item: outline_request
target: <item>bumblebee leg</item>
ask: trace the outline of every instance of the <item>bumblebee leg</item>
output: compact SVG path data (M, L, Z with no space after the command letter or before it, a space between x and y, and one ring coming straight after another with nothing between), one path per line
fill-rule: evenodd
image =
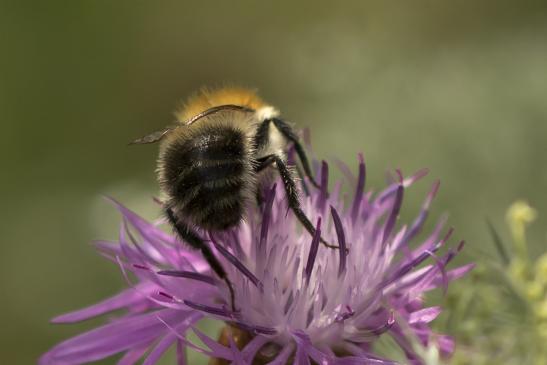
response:
M305 195L308 196L310 195L309 189L304 179L302 169L298 166L296 165L295 167L299 178L302 189Z
M230 293L231 301L231 307L232 311L236 312L235 303L235 295L232 283L230 281L224 269L221 264L207 245L202 238L197 235L192 229L178 220L176 218L171 208L165 209L169 221L175 229L181 239L183 240L195 249L199 249L204 258L219 278L225 281Z
M268 142L269 138L269 131L271 120L272 119L266 119L261 122L257 129L253 142L255 150L258 150L265 146Z
M301 162L304 172L309 179L313 186L320 188L319 184L317 183L312 174L308 159L304 149L301 143L299 138L292 127L286 122L281 119L273 118L272 120L277 129L281 132L282 135L294 144L295 150Z
M313 236L315 235L316 231L313 225L302 210L300 204L296 184L291 173L282 159L278 155L272 154L259 159L258 160L258 164L254 171L259 172L275 163L283 182L288 201L289 208L293 211L297 218L308 232ZM320 241L325 247L336 249L340 247L327 243L321 236Z
M313 186L319 189L319 185L313 177L307 156L297 135L291 126L283 120L276 118L264 120L258 127L254 140L254 146L257 150L266 145L268 141L270 124L272 121L275 126L283 136L294 144L295 150L302 164L305 174L310 180Z

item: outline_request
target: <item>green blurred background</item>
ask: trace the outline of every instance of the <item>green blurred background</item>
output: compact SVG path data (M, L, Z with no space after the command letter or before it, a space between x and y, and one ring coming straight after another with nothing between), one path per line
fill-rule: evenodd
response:
M434 178L441 178L441 189L433 209L435 215L450 211L450 223L469 244L466 261L481 251L490 251L491 242L483 220L488 216L502 231L505 208L515 199L524 197L543 214L531 230L531 242L545 242L547 197L547 3L543 1L351 1L342 2L174 1L1 1L0 10L0 134L2 211L0 235L1 305L0 343L2 364L31 364L53 344L98 322L72 326L52 326L47 321L54 315L89 304L114 293L125 284L117 268L96 254L88 243L95 238L115 238L119 217L101 195L112 195L149 218L159 215L150 199L157 191L153 173L157 149L153 146L128 147L126 142L172 122L172 111L182 99L202 85L236 84L257 88L263 97L281 109L285 117L303 127L310 127L316 155L327 160L336 157L352 164L359 150L365 153L370 178L368 186L378 190L384 183L386 171L398 167L408 173L422 167L430 167L430 177L407 195L405 217L415 213L423 196Z

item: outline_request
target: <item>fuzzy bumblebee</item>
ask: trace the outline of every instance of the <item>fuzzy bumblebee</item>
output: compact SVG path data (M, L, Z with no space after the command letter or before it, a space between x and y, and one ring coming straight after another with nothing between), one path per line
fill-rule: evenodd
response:
M158 163L158 179L163 196L166 216L182 240L201 252L216 274L227 283L232 298L231 309L235 309L233 288L224 270L200 234L204 232L220 232L238 226L244 217L247 205L259 200L264 171L276 168L282 179L290 208L307 231L313 236L315 232L314 226L302 211L294 177L286 161L286 154L291 142L301 163L303 171L313 185L318 186L312 175L306 154L293 127L282 119L278 110L264 102L253 91L237 88L225 88L210 91L205 88L189 99L182 109L176 113L177 124L136 140L133 144L161 142ZM322 239L321 243L330 248L337 248Z

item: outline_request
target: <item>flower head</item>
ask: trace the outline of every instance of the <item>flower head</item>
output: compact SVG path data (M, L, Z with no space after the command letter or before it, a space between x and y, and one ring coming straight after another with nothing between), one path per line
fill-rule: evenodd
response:
M145 364L154 364L170 346L177 344L180 363L184 363L186 349L191 348L213 357L228 360L235 364L249 364L268 361L272 364L284 364L291 358L295 364L309 364L310 359L320 364L390 364L394 362L374 355L372 345L382 333L391 335L411 362L420 363L408 337L409 333L425 345L434 340L441 352L450 353L454 345L449 337L433 334L428 325L441 311L440 307L423 307L423 294L465 274L473 265L468 265L449 271L445 268L461 248L461 243L442 256L437 253L447 241L453 230L442 233L442 221L417 247L410 246L422 229L432 200L438 188L437 182L426 198L418 217L409 225L396 228L405 189L426 173L421 171L405 180L399 172L399 180L377 194L364 193L365 165L360 155L359 175L353 182L356 193L347 207L341 197L341 184L336 184L332 192L328 193L328 165L323 163L321 171L321 189L306 188L301 200L304 211L316 224L317 234L311 238L288 209L283 189L276 185L266 190L264 203L252 211L238 229L220 234L207 234L208 242L222 262L235 290L236 312L230 309L230 293L224 282L215 277L203 258L160 228L158 224L146 221L116 202L124 218L118 242L97 242L97 248L105 255L119 264L131 287L117 295L87 308L55 318L56 323L76 322L119 309L126 309L127 313L117 320L59 344L41 358L40 364L72 364L94 361L124 351L123 364L131 364L146 355ZM227 322L230 328L246 335L245 343L237 343L231 336L224 346L196 329L195 324L205 316ZM320 236L339 244L340 250L328 249L320 244ZM208 348L199 347L186 338L192 330ZM130 282L128 272L133 272L136 282Z

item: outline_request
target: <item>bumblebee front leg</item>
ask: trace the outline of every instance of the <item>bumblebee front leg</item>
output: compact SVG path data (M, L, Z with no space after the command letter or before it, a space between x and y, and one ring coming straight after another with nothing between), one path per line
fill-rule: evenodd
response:
M308 232L313 236L314 236L316 232L315 228L301 208L295 181L291 173L280 156L274 154L258 159L258 164L255 169L257 173L270 166L275 163L277 169L281 177L285 190L288 201L289 208L293 211L297 218ZM340 247L327 243L321 236L320 241L325 247L336 249Z
M312 174L309 162L307 156L298 136L290 124L281 119L277 118L273 118L272 120L276 128L280 131L282 135L290 141L293 142L295 150L302 165L304 172L314 187L320 188L319 184L316 181Z
M235 295L232 283L230 281L224 269L221 264L207 245L202 238L197 235L192 229L185 224L179 221L174 214L171 208L166 208L166 214L169 221L178 233L179 237L195 249L199 249L201 251L202 255L209 265L220 279L224 280L229 290L231 299L231 307L232 311L236 312L235 303Z
M313 176L307 156L298 136L292 127L288 123L281 119L277 118L265 119L260 125L255 136L255 148L259 149L265 145L268 141L270 123L273 123L277 129L286 139L294 144L295 152L296 152L301 163L305 174L309 179L312 185L317 188L321 188Z

